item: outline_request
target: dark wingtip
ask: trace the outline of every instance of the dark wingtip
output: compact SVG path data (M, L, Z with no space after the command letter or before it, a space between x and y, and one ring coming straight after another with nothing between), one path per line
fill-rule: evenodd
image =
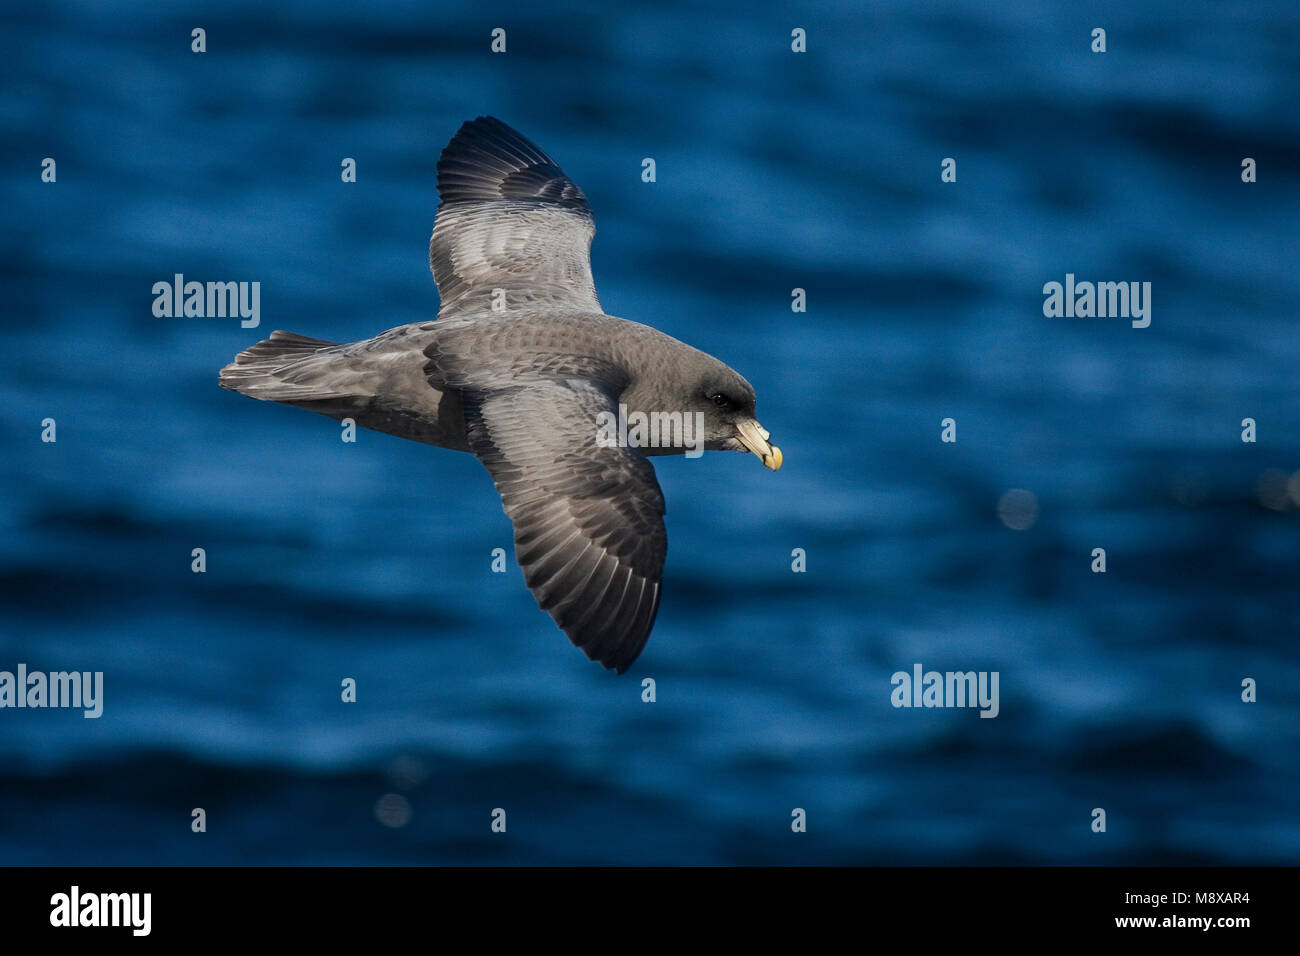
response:
M442 202L485 201L504 199L534 199L551 201L590 212L585 196L556 163L538 146L509 125L493 116L480 116L462 124L442 152L437 167L438 190Z
M613 670L619 675L624 674L639 658L649 640L658 613L660 593L657 587L649 609L648 618L645 618L645 608L640 609L638 613L645 622L639 626L634 626L632 633L612 646L607 644L602 647L599 643L589 644L583 649L590 659L599 663L606 669Z

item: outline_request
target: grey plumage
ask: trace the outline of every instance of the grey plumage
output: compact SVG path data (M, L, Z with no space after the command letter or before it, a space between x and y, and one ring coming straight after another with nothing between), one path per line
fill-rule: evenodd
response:
M437 165L440 204L430 245L430 264L442 298L438 321L401 326L359 343L337 344L280 331L238 355L221 373L220 385L255 398L285 403L405 438L475 454L492 477L515 531L516 556L537 602L590 658L622 673L641 652L657 614L666 546L663 497L647 455L683 453L684 447L608 447L596 440L598 416L620 410L700 414L704 448L751 451L776 470L782 458L753 417L754 393L748 382L720 361L649 327L603 314L595 294L588 257L595 223L583 192L535 145L498 120L482 117L461 126ZM505 311L493 310L503 294Z
M488 116L463 125L440 159L437 175L441 201L430 244L430 263L441 298L439 319L455 313L472 314L490 311L493 291L501 288L510 311L551 306L601 313L590 269L589 248L595 232L594 219L584 194L542 150L500 121Z

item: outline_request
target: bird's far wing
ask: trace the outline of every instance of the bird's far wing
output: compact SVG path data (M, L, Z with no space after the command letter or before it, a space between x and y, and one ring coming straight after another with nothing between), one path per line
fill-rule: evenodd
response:
M539 147L505 124L493 117L481 117L463 124L440 156L437 175L440 203L430 244L430 264L441 298L439 317L454 313L487 312L493 308L495 289L504 292L504 311L545 306L601 312L591 273L589 250L596 226L585 195Z
M663 517L666 506L651 464L634 448L601 446L597 439L599 413L613 413L617 403L606 386L588 379L554 379L490 390L462 392L470 447L491 474L514 528L516 556L538 604L589 658L621 673L640 655L657 613L667 542Z

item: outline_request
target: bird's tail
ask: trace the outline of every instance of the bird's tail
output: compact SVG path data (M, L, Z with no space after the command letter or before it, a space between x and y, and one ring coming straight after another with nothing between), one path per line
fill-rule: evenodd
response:
M330 373L337 368L337 343L307 337L284 331L274 331L269 339L260 342L238 354L233 362L220 371L219 384L223 387L257 399L292 403L328 399L339 396L337 384L329 382L334 376Z

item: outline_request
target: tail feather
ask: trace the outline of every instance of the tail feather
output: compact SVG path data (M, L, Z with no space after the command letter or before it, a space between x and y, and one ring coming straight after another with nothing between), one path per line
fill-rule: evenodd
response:
M352 419L357 425L427 444L468 451L459 393L433 388L426 377L423 343L409 338L413 331L425 331L419 325L402 327L361 342L339 344L282 331L240 353L219 375L220 386L256 399L279 402L339 420Z
M258 399L288 402L325 399L349 394L340 378L338 365L333 360L335 353L319 354L339 347L336 343L277 330L271 336L238 354L233 362L221 370L218 383L223 387Z

